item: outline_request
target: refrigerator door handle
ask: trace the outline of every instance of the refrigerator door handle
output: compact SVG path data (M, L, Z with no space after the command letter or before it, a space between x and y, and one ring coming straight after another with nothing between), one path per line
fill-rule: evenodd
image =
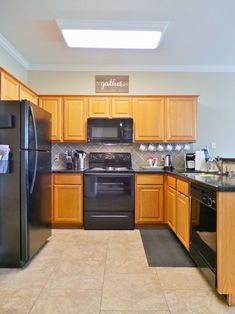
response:
M36 152L35 158L34 169L33 176L30 188L30 194L34 193L33 192L34 187L35 183L36 175L37 171L38 159L38 145L37 134L37 130L36 125L35 118L33 110L33 109L30 105L30 111L32 118L33 128L34 132L35 148Z

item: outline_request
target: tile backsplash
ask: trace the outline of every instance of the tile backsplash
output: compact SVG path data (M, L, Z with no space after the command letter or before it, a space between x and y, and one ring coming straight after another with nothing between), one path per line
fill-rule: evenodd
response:
M152 157L158 157L161 161L161 156L169 153L172 155L173 163L174 168L184 168L184 156L186 152L192 152L192 144L187 144L189 150L184 150L185 144L181 144L182 150L178 151L175 151L176 144L171 146L173 146L173 150L170 152L166 150L166 144L162 144L164 150L160 152L158 151L139 151L140 144L124 145L105 145L89 144L57 143L52 145L52 156L53 170L64 169L66 168L65 157L65 151L71 151L76 149L85 151L88 155L91 152L130 152L132 156L132 165L134 169L142 165L147 165L147 158ZM88 156L86 159L86 168L88 165ZM55 161L57 155L59 156L59 160Z

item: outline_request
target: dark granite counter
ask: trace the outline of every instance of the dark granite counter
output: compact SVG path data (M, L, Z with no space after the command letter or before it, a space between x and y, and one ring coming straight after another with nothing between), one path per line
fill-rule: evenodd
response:
M175 169L171 171L157 168L155 169L149 169L138 168L134 169L136 173L145 174L143 173L150 174L170 174L194 183L199 184L216 191L223 192L235 192L235 176L225 175L218 175L211 173L196 172L192 172L186 173L185 170L181 169Z
M190 172L186 173L184 169L165 170L162 168L158 167L156 168L133 168L134 172L138 174L170 174L193 183L199 184L216 191L223 192L235 192L235 176L223 175L218 175L210 173ZM75 170L60 169L51 171L54 173L73 173L83 174L85 170Z
M84 172L84 170L79 170L71 169L73 170L62 169L58 169L56 170L52 170L52 173L78 173L83 174Z

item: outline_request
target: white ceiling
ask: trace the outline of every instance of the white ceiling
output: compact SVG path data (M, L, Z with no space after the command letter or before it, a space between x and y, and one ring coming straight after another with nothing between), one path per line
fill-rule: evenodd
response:
M235 0L199 0L195 1L185 0L78 0L0 0L0 44L11 53L17 55L19 60L29 69L34 70L88 70L165 71L235 71ZM115 21L129 21L134 23L153 22L165 22L169 23L164 37L158 50L145 51L97 49L76 49L67 47L56 23L56 19L65 19Z

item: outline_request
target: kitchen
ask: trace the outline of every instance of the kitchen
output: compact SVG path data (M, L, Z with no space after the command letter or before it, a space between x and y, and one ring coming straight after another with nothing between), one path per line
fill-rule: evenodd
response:
M92 152L131 152L132 158L132 163L135 168L153 155L160 159L162 154L168 154L165 143L163 152L157 151L139 151L140 144L150 144L158 146L164 141L140 140L134 144L107 148L103 145L86 144L86 138L72 141L74 122L70 124L71 128L66 129L66 122L70 113L64 109L73 107L73 101L75 97L79 108L83 106L88 110L91 98L108 100L121 97L135 101L137 97L153 98L157 101L161 98L198 95L196 141L186 141L182 144L190 144L190 150L175 151L176 142L172 143L173 164L175 168L184 168L183 156L187 152L197 150L208 146L212 155L230 158L234 156L233 146L234 122L233 124L234 74L225 67L208 67L206 71L196 69L179 67L177 71L166 72L162 67L162 72L152 70L139 64L139 70L127 64L123 66L124 72L117 67L103 64L102 71L96 69L81 67L79 71L70 71L68 67L63 69L58 67L57 71L52 71L53 67L38 71L35 65L28 71L11 57L5 50L1 48L1 67L22 83L20 89L26 86L38 96L39 102L45 101L48 96L56 105L49 104L55 109L56 122L53 135L60 137L53 144L53 169L58 169L65 166L63 157L65 152L77 149ZM54 312L59 312L59 308L52 301L63 295L65 300L69 300L75 304L74 295L67 280L68 295L61 287L65 276L58 276L52 271L56 261L62 255L62 262L58 266L62 273L72 274L70 268L77 272L77 276L85 285L79 284L79 280L72 285L81 291L81 297L90 294L98 304L103 290L102 312L115 311L138 311L138 309L126 301L117 282L118 277L125 278L140 292L138 282L146 283L146 294L148 282L153 290L158 291L159 306L154 298L149 300L149 304L139 304L139 310L156 311L174 312L176 305L173 301L176 297L180 305L186 307L180 312L197 311L193 306L194 298L185 290L191 289L197 297L198 303L207 304L211 299L221 312L226 311L225 302L215 298L211 289L195 269L171 269L164 268L156 270L158 280L154 278L146 264L146 261L138 230L106 233L102 231L86 231L76 228L65 230L56 229L50 242L44 249L49 251L47 257L37 256L27 268L26 279L31 275L40 278L46 284L47 279L52 276L51 282L47 286L40 297L35 301L38 290L41 286L34 284L29 306L41 307L41 313L44 305L54 304ZM95 78L96 74L129 75L129 93L97 95L95 91ZM127 268L128 258L133 269L123 270L121 275L114 274L115 262L115 256L120 263L124 260ZM81 266L81 259L78 266L69 264L67 253L72 262L80 257L87 257L87 264L91 263L90 267ZM22 285L23 273L15 270L7 276ZM104 263L104 250L107 254L106 267L107 272L103 287L100 283ZM2 282L9 288L9 293L4 292L6 299L10 297L11 288L2 270L1 274ZM78 179L72 188L77 191L82 191L82 180ZM61 196L63 186L69 185L71 181L56 184ZM48 263L44 275L38 276L46 259ZM93 280L94 284L93 288L84 279L85 274ZM79 131L86 136L85 123L83 122ZM162 298L162 289L170 305L166 306ZM97 266L97 271L90 275L92 263ZM148 268L148 281L144 282L144 271ZM86 246L94 249L97 245L97 253L86 250ZM119 299L112 295L112 289L118 295ZM111 285L112 280L117 283L115 291L115 284ZM60 161L54 161L58 154ZM128 238L126 248L122 247ZM89 312L88 308L79 312ZM79 120L84 121L82 113ZM71 177L77 174L66 174ZM28 287L33 287L30 281ZM37 264L37 257L41 264ZM178 180L183 177L174 177ZM66 140L64 136L71 137ZM51 247L53 243L53 236L55 245ZM80 103L85 100L85 105ZM89 245L89 241L95 241ZM133 296L129 295L130 301Z

